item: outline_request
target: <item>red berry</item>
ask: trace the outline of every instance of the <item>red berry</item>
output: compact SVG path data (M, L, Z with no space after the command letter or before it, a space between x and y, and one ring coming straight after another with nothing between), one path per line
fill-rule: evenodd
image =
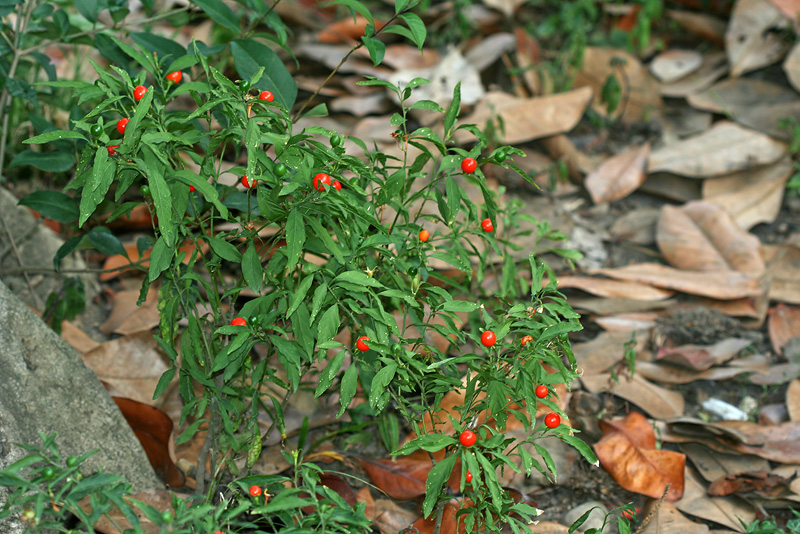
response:
M549 390L547 386L543 385L539 385L535 390L535 393L538 398L545 398L549 395Z
M261 495L262 491L261 487L257 485L252 485L249 489L250 496L257 497Z
M217 530L213 533L216 534L226 534L222 531Z
M230 324L234 326L245 326L247 325L247 321L243 318L237 317L232 320Z
M148 89L144 86L143 85L139 85L134 88L133 93L134 98L137 102L141 100L145 95L146 94Z
M247 175L243 175L241 182L244 187L249 189L255 187L257 182L254 178L252 182L248 180Z
M125 132L126 127L129 120L128 118L121 118L117 123L116 127L117 131L121 134L124 134Z
M318 173L313 179L313 186L316 190L320 191L324 191L324 185L331 186L331 179L329 175L325 173Z
M493 223L492 223L491 219L487 218L481 222L481 225L484 231L488 233L493 231L494 229Z
M524 347L525 347L528 342L533 340L533 337L529 335L525 335L521 340L521 346Z
M182 71L178 70L173 72L166 75L166 79L170 81L175 84L179 83L182 79Z
M484 346L488 347L492 347L496 342L496 334L490 330L486 330L481 335L481 342Z
M366 336L362 336L357 339L356 343L356 347L361 351L365 351L369 350L369 347L365 341L369 341L371 339L370 338Z
M425 242L429 239L430 235L430 231L422 229L419 234L419 238L421 242Z
M476 433L470 430L464 430L460 435L459 440L461 444L465 447L470 447L474 445L477 441L477 437Z
M634 515L635 515L633 511L626 509L621 510L621 514L624 518L629 519L633 519Z
M342 187L341 183L337 180L334 180L332 184L333 188L334 188L338 191L341 191Z
M190 185L190 192L195 192L196 190L196 188L194 186Z
M470 174L474 172L477 168L477 162L474 158L468 157L463 160L461 164L461 168L464 173Z
M548 428L553 429L557 427L561 424L561 416L556 413L550 413L545 416L544 423Z
M269 91L262 91L259 95L259 99L263 101L273 101L274 99L274 94Z
M467 471L465 477L466 482L468 483L472 481L473 477L472 473L468 470Z
M121 145L115 145L107 147L108 155L111 156L115 156L117 153L115 149L119 147Z

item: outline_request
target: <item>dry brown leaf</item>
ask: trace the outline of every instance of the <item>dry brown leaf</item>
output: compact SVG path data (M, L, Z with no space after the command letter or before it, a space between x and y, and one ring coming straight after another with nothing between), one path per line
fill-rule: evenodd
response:
M728 67L726 58L724 52L711 52L704 55L702 64L698 70L683 79L670 83L665 83L660 86L661 95L675 98L686 97L707 89L717 80L728 72Z
M759 373L754 374L747 379L750 383L758 385L780 385L791 381L796 378L800 377L800 364L795 363L771 364L767 369Z
M725 497L709 497L703 482L694 470L687 468L685 475L685 489L683 498L674 505L684 513L723 525L739 532L743 532L744 528L739 520L744 522L745 526L751 523L755 517L755 513L753 507L737 498Z
M637 57L619 49L595 47L585 47L581 70L577 73L573 86L578 87L588 86L592 88L595 94L599 95L609 76L614 75L625 80L623 86L628 90L626 104L621 111L623 120L627 121L638 120L647 120L659 115L663 104L659 92L658 83L641 63ZM598 101L593 103L593 109L602 115L607 115L606 105ZM624 66L618 67L611 65L615 57L624 60Z
M370 22L364 17L357 14L355 18L349 16L343 19L326 23L317 36L317 43L333 44L344 43L349 44L356 40L359 40L365 33L365 28ZM382 25L385 21L383 23L376 21L377 24Z
M763 80L747 78L728 78L717 83L706 90L688 95L687 101L695 108L729 116L735 116L742 111L766 102L773 103L791 102L797 100L797 95L788 87Z
M617 242L627 242L644 245L650 245L655 243L655 232L657 221L660 215L660 210L653 208L638 208L616 219L609 231L609 233L613 240Z
M595 168L601 162L594 157L587 155L575 146L568 136L561 134L546 138L541 141L551 158L563 161L566 166L570 178L574 180L578 180Z
M158 300L158 287L150 286L146 299L142 306L137 307L136 303L139 297L140 290L119 291L114 295L112 312L108 319L100 327L100 331L104 334L118 333L124 335L134 334L148 331L159 324L160 313L157 308Z
M732 474L720 478L712 482L708 489L708 494L713 497L718 497L739 494L743 496L754 496L761 499L774 500L787 496L790 491L789 488L790 480L777 474L771 473L767 470L756 471L752 470L746 473Z
M666 12L667 16L674 20L688 31L697 35L716 44L722 45L724 40L724 35L726 27L726 21L709 14L687 11L668 9Z
M739 298L760 296L764 291L759 282L746 274L734 271L709 271L703 272L685 271L654 263L641 263L618 268L605 268L590 270L589 274L601 274L615 279L635 281L691 294L700 295L722 300L730 300Z
M630 412L625 418L615 421L601 420L599 424L604 436L593 446L601 464L611 475L618 484L627 490L646 495L653 498L660 498L668 484L667 501L677 501L683 494L683 480L686 455L670 451L656 449L655 431L645 417L637 412Z
M737 271L756 277L763 273L765 265L760 253L760 241L757 237L742 230L724 209L715 204L696 200L679 208L667 205L663 207L656 231L656 238L659 249L667 260L673 267L693 271Z
M701 199L701 182L693 178L687 178L666 172L657 172L650 175L640 188L639 191L659 196L680 203Z
M800 43L796 43L785 59L783 65L783 69L790 83L796 90L800 91Z
M465 55L466 60L480 72L492 65L506 53L514 49L515 45L515 39L512 34L505 32L496 32L478 42L478 44L470 48Z
M627 332L601 332L591 341L573 344L573 351L578 367L582 368L585 372L598 373L605 371L624 358L625 350L624 344L631 340L631 334ZM638 335L636 349L639 350L644 348L646 342Z
M360 117L388 112L390 104L384 92L377 92L369 95L349 95L337 98L330 102L330 108L334 111L345 112Z
M701 53L695 50L689 50L671 49L660 53L650 62L650 70L652 74L662 82L666 83L675 82L696 71L700 68L703 62L703 57Z
M794 379L788 386L786 394L786 405L790 420L795 422L800 421L800 380Z
M789 245L762 245L762 254L767 265L767 276L769 283L769 296L770 300L796 304L800 304L800 249Z
M786 157L772 164L702 181L703 200L720 205L732 216L740 228L747 230L760 223L773 223L778 215L784 197L785 185L794 170L791 159Z
M62 328L61 337L81 354L88 352L98 347L100 343L92 339L82 330L68 321L62 321Z
M483 0L483 3L489 7L496 9L508 17L512 17L519 7L524 4L525 0Z
M784 346L793 338L800 337L800 308L787 306L783 304L779 304L769 311L769 317L768 329L770 340L773 350L777 354L782 354Z
M159 512L165 510L172 509L172 498L174 492L164 489L152 489L127 495L125 499L131 498L136 499L156 508ZM123 513L115 508L108 514L109 518L102 516L94 527L97 532L104 534L121 534L132 526ZM159 534L162 528L148 519L144 513L131 503L129 503L134 513L139 520L141 529L136 531L145 534ZM85 498L78 502L82 509L88 513L91 509L90 496ZM178 493L174 494L180 498L186 497Z
M659 362L673 364L696 371L704 371L714 365L718 365L736 356L739 352L752 344L751 340L736 338L729 338L708 346L692 345L684 345L676 347L661 347L656 351L655 360Z
M676 299L669 299L661 301L638 301L630 299L617 299L574 296L570 298L571 305L577 310L603 316L627 313L636 313L654 310L659 310L668 308L677 303Z
M781 38L775 30L791 28L791 24L769 0L738 0L734 7L725 37L726 49L731 67L731 76L738 77L745 73L771 64L779 60L789 48L786 40Z
M379 499L374 502L375 510L375 516L374 523L379 529L382 534L397 534L410 526L419 516L417 513L400 506L393 500L387 499Z
M92 369L99 379L114 388L114 395L126 397L147 404L153 404L153 393L162 374L168 368L169 362L159 351L158 344L150 333L142 333L116 339L102 343L95 349L82 356L85 364Z
M386 51L384 57L383 63L397 70L427 68L433 67L441 61L441 57L438 51L434 49L426 48L423 53L415 46L408 44L393 44L386 46ZM355 86L363 89L366 86Z
M593 91L587 86L564 93L526 99L517 97L501 92L490 92L480 101L473 112L462 120L463 123L475 124L482 128L487 122L502 119L505 128L498 132L498 142L506 144L516 144L569 131L577 124L592 97ZM460 144L474 140L474 135L464 130L458 130L455 137Z
M727 443L736 450L743 453L752 454L771 461L789 464L800 464L800 422L790 422L769 426L765 426L747 421L724 421L716 424L716 426L731 430L743 436L742 442Z
M643 146L615 155L604 162L585 178L584 184L595 204L610 202L624 198L637 189L646 180L646 165L650 150L650 144L646 142Z
M701 380L710 380L717 381L730 379L745 373L751 373L763 370L763 368L753 369L740 366L732 367L716 367L700 372L679 368L674 366L645 361L637 361L636 366L636 373L650 380L671 384L685 384Z
M637 283L581 276L559 276L557 285L559 289L574 288L599 296L614 298L627 298L635 300L662 300L673 296L675 292Z
M786 145L763 134L747 129L728 121L720 121L706 132L668 145L651 153L649 160L649 172L664 171L694 178L704 178L721 175L774 162L786 154Z
M586 390L592 393L609 392L634 404L655 418L660 419L668 419L684 415L685 402L682 395L674 391L663 388L652 383L643 378L640 373L635 373L632 380L628 375L621 375L617 384L612 381L610 373L581 376L581 380Z
M640 534L705 534L709 533L709 528L707 525L693 521L682 514L672 503L664 502L656 509L650 521L640 531L636 530ZM652 501L650 506L645 508L642 513L642 517L648 517L654 507Z
M683 138L699 134L711 127L713 120L713 115L708 112L698 110L681 103L677 103L670 109L670 113L666 115L662 123L664 138Z
M660 314L656 312L642 312L638 313L620 314L602 317L596 317L592 319L606 331L625 332L644 331L648 331L656 326L656 321Z
M531 94L538 95L543 93L539 73L537 73L536 68L541 59L541 49L536 39L520 26L516 26L515 30L516 48L516 58L519 68L522 72L522 76Z
M727 475L750 471L769 470L771 464L766 460L752 455L732 454L727 454L715 451L699 443L683 443L678 446L687 456L705 480L711 482Z

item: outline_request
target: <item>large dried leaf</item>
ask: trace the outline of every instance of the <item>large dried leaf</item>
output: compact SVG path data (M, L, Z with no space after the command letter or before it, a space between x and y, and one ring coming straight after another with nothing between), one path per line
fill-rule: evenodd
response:
M625 242L646 245L651 245L655 243L655 232L657 221L660 215L660 210L655 208L637 208L617 218L609 230L610 237L616 242Z
M786 405L790 420L795 422L800 421L800 380L795 379L790 383L786 393Z
M100 327L100 331L107 335L114 333L125 335L147 332L159 324L160 314L157 308L158 302L158 288L151 285L145 301L140 307L136 305L140 291L134 290L120 291L114 295L112 312L108 319Z
M590 47L585 47L582 66L575 78L574 87L590 86L596 95L600 95L603 87L609 76L616 76L620 84L627 91L625 106L615 113L622 113L622 119L626 121L641 120L648 120L659 115L663 104L659 92L659 84L639 60L636 56L615 48ZM598 100L593 103L593 109L604 116L607 112L606 106ZM617 66L614 61L616 57L623 61L622 67Z
M733 10L725 37L726 49L731 67L732 76L737 77L745 73L771 64L779 60L788 49L788 43L780 36L780 32L775 30L786 29L791 27L789 20L768 0L738 0Z
M476 45L470 48L465 55L466 61L479 71L483 71L494 63L505 54L515 48L515 38L512 34L505 32L496 32L483 39ZM503 2L508 0L494 0ZM515 2L518 0L510 0Z
M701 53L695 50L670 49L659 54L650 62L650 70L656 78L665 83L675 82L696 71L702 66L703 61L703 57Z
M722 300L730 300L739 298L760 296L764 290L758 280L738 271L711 271L701 272L685 271L654 263L641 263L618 268L605 268L592 270L591 273L602 274L616 279L633 281L651 284L657 287L672 289L689 294L700 295Z
M758 471L752 470L747 473L731 474L720 478L712 482L708 489L708 494L713 497L718 497L739 494L745 496L755 496L762 499L773 500L787 496L790 492L790 480L786 478L766 470Z
M699 69L690 75L680 80L670 83L666 83L662 84L660 89L663 96L674 97L689 97L694 94L704 90L709 87L717 80L728 72L728 67L724 52L711 52L704 55L702 64Z
M631 412L623 419L618 421L602 420L599 424L603 432L603 438L593 446L601 464L611 475L618 484L627 490L646 495L653 498L660 498L669 484L667 499L674 502L683 496L685 456L680 453L656 449L655 433L646 418L637 412Z
M723 208L715 204L700 201L689 203L679 208L664 205L656 230L656 238L659 249L670 264L676 268L694 271L737 271L758 277L764 270L765 266L760 253L760 242L758 238L742 230Z
M675 384L685 384L701 380L717 381L731 379L741 374L762 371L764 367L754 368L750 368L742 366L714 367L705 371L698 372L693 370L679 368L674 366L645 361L639 361L636 365L636 373L641 375L645 378L662 383Z
M594 171L586 177L584 184L595 204L610 202L624 198L637 189L643 183L647 176L646 171L646 164L651 146L647 143L640 147L627 151L612 157L605 161Z
M655 360L664 363L669 363L697 371L704 371L714 365L718 365L732 358L745 348L753 344L750 340L738 338L728 338L709 346L691 345L684 345L676 347L661 347L657 350Z
M769 299L794 304L800 304L800 249L790 245L762 245L762 251L763 257L767 264L767 276L769 283Z
M625 332L632 332L649 331L656 327L656 321L660 314L657 312L643 312L637 313L620 314L594 318L594 321L606 331Z
M625 344L631 340L631 334L627 332L602 332L590 341L573 344L573 351L578 367L583 369L587 372L596 373L605 371L624 358L625 350ZM645 341L637 336L637 349L644 349Z
M592 97L592 88L583 87L565 93L525 99L517 97L501 92L490 92L480 101L473 112L461 121L466 124L475 124L483 128L489 121L502 120L504 127L497 132L499 143L516 144L569 131L578 123ZM464 130L458 130L455 137L458 142L465 143L474 140L474 135Z
M627 375L619 376L619 382L613 382L610 372L601 374L585 375L580 377L585 389L593 393L609 392L638 406L652 416L659 419L667 419L684 415L685 402L683 396L677 392L660 387L646 380L639 373L635 373L632 379Z
M649 160L649 172L664 171L694 178L704 178L723 175L777 161L786 154L786 145L765 135L742 127L729 121L720 121L708 131L690 138L672 143L651 153Z
M755 518L755 513L752 506L739 499L730 497L708 497L706 488L699 476L691 469L687 468L685 476L685 486L684 497L674 505L684 513L723 525L738 532L743 532L748 524L752 523Z
M725 476L750 471L769 470L770 466L769 461L751 455L733 454L727 454L714 451L699 443L683 443L678 446L688 457L705 480L711 482Z
M693 521L681 513L672 503L666 502L661 503L657 508L651 505L657 501L650 501L651 506L644 509L641 517L650 517L649 513L653 513L652 518L645 524L641 530L637 530L637 534L706 534L711 531L707 525Z
M433 466L429 460L425 462L416 458L400 457L396 461L361 457L360 462L371 482L377 487L393 498L398 499L412 499L425 494L425 485L429 471Z
M374 520L374 525L377 526L382 534L397 534L404 530L418 518L419 514L398 505L394 500L386 499L379 499L374 502Z
M663 300L674 295L673 291L660 289L647 285L629 282L581 276L562 276L558 278L558 289L573 288L578 289L594 295L613 298L628 298L636 300Z
M760 223L773 223L777 217L784 197L785 185L793 171L792 159L785 157L773 164L762 166L757 168L703 181L703 200L720 205L731 215L740 228L747 230Z
M728 78L717 83L704 91L688 95L687 101L695 108L729 116L734 116L746 109L766 102L775 103L791 102L797 100L797 95L788 87L763 80L746 78Z
M784 346L793 338L800 337L800 308L796 307L790 307L783 304L779 304L769 311L769 317L768 330L771 344L773 349L776 354L782 354Z

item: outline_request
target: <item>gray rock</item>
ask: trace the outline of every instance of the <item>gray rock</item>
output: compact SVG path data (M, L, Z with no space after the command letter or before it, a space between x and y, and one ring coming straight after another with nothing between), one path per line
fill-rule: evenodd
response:
M87 368L76 351L44 324L25 304L0 281L0 468L4 468L25 455L25 451L14 444L41 444L39 433L58 433L57 443L62 457L81 454L96 449L100 452L87 459L85 473L96 472L101 465L105 472L122 475L138 490L163 486L154 473L140 444L117 407L92 371ZM0 523L0 532L16 533L22 531L12 522ZM0 506L6 496L0 486Z

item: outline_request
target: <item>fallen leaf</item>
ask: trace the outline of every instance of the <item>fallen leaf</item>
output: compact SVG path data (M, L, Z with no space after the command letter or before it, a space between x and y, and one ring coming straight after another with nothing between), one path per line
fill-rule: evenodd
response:
M800 421L800 380L794 379L788 386L786 394L786 404L789 415L791 421L795 422Z
M687 178L667 172L657 172L649 175L647 179L642 185L638 191L659 196L679 203L683 203L700 199L702 183L698 180L693 178Z
M747 230L760 223L773 223L779 214L784 195L786 183L794 171L791 159L786 157L772 164L703 181L702 196L704 201L720 205L734 220L740 228Z
M800 43L796 43L786 57L783 64L783 69L790 83L796 90L800 91Z
M769 283L769 299L776 301L794 304L800 304L800 249L789 245L762 245L762 254L767 265L767 279Z
M684 398L680 393L660 387L648 381L639 373L635 373L632 379L626 374L621 375L616 383L612 381L610 373L583 375L581 381L585 389L592 393L607 392L622 398L636 405L653 417L659 419L668 419L683 415L685 406Z
M760 253L760 241L757 237L742 230L721 206L701 201L695 201L678 208L668 205L663 207L656 231L656 238L659 249L673 267L693 271L737 271L756 277L763 273L765 266Z
M691 469L687 468L685 475L685 488L683 498L675 504L681 512L723 525L738 532L744 532L745 528L755 519L755 513L753 507L738 498L726 497L708 497L706 488L699 476Z
M673 291L655 288L651 286L637 283L581 276L560 276L557 281L558 289L572 288L578 289L594 295L613 298L628 298L636 300L663 300L674 295Z
M676 81L698 70L701 66L703 62L703 58L702 54L695 50L690 50L670 49L662 52L653 59L650 64L650 70L652 74L662 82L667 83Z
M768 330L771 344L773 349L776 354L782 354L784 346L793 338L800 337L800 307L790 307L783 304L779 304L769 311L769 317Z
M656 449L656 438L652 427L645 417L637 412L631 412L621 420L615 421L603 419L599 424L604 436L594 445L594 449L601 464L611 475L618 484L627 490L646 495L653 498L660 498L669 484L666 500L673 501L679 500L683 494L683 480L686 456L676 452Z
M578 123L592 97L593 91L587 86L564 93L530 98L520 98L501 92L490 92L477 104L473 112L461 121L466 124L475 124L482 128L490 121L503 120L504 129L497 131L498 142L505 144L516 144L569 131ZM459 143L465 143L474 140L474 135L464 130L458 130L454 136Z
M610 237L616 242L627 242L644 245L650 245L655 243L655 232L657 221L660 215L660 210L653 208L638 208L617 218L609 230Z
M421 459L417 456L399 457L395 460L376 459L365 457L359 458L360 463L372 483L382 491L394 499L412 499L424 495L428 472L432 469L433 465L430 460Z
M346 112L359 117L387 112L389 107L389 102L384 92L378 92L365 96L343 96L335 99L330 102L331 111Z
M567 135L561 134L544 138L541 142L552 159L556 160L563 161L566 166L570 178L574 180L578 180L593 170L601 162L594 157L588 155L577 148Z
M636 364L636 373L641 375L646 379L664 383L675 384L685 384L701 380L706 380L717 381L730 379L742 374L756 372L757 370L741 366L733 367L716 367L703 371L699 372L692 370L679 368L671 365L645 361L638 361Z
M379 529L382 534L398 534L406 529L418 518L418 514L400 506L394 500L386 499L379 499L374 501L375 513L374 523Z
M532 36L525 29L520 26L515 26L516 52L516 60L522 76L531 94L538 95L543 93L541 79L536 67L541 62L541 49L537 40Z
M713 120L713 114L693 108L683 103L676 103L662 121L663 133L664 138L683 138L699 134L711 127Z
M496 9L508 17L511 18L520 6L525 3L525 0L483 0L483 3L489 7Z
M797 100L797 95L788 87L763 80L747 78L728 78L717 83L703 91L688 95L688 103L694 107L699 109L729 116L734 116L741 111L765 102L776 103L791 102Z
M706 271L702 272L686 271L654 263L641 263L618 268L605 268L590 270L589 274L600 274L613 278L651 284L657 287L672 289L686 293L705 296L723 300L728 300L752 296L760 296L764 291L759 282L746 274L735 271Z
M800 364L796 363L771 364L767 369L759 373L755 373L748 378L749 383L759 385L780 385L791 381L800 376Z
M775 30L791 28L791 24L769 0L738 0L734 7L725 37L726 50L731 68L731 76L738 77L745 73L771 64L779 60L788 49L788 44Z
M670 83L661 84L660 89L662 96L677 98L691 97L693 95L710 87L717 80L723 76L728 72L728 67L726 58L724 52L718 51L704 54L702 63L699 69L683 79Z
M624 358L625 350L625 344L631 340L631 332L601 332L589 342L574 343L572 348L578 367L589 373L600 373L607 370ZM641 351L645 346L645 341L638 335L636 349Z
M436 513L432 513L429 518L419 518L412 526L412 533L415 528L420 534L434 534L437 530L437 522L438 524L438 534L472 534L480 531L476 528L471 531L466 529L465 522L466 514L458 515L459 510L472 507L472 501L462 497L451 499L444 505L441 521L439 524Z
M481 40L478 44L471 48L465 55L466 61L480 72L492 65L506 53L514 49L515 45L515 37L511 34L507 32L496 32ZM508 3L512 2L525 1L523 0L484 0L487 5L491 1Z
M637 534L706 534L710 531L707 525L690 520L677 509L674 504L667 502L663 502L658 505L654 504L658 501L650 501L648 506L642 512L641 517L650 517L651 512L653 514L652 518L645 524L641 530L637 530Z
M157 308L158 300L158 288L154 285L149 288L147 296L141 307L136 306L141 291L137 290L120 291L114 294L112 311L109 317L100 327L100 331L107 336L114 332L124 335L134 334L148 331L159 324L160 314Z
M592 199L595 204L615 201L624 198L637 189L646 180L646 164L650 149L649 142L640 147L627 151L612 157L604 162L594 171L585 178L584 184Z
M103 264L103 270L109 270L114 269L114 271L101 273L99 277L101 282L110 280L120 275L122 271L121 268L129 265L133 262L140 260L139 267L146 269L149 267L149 259L152 248L147 250L140 256L136 243L129 243L124 245L128 258L121 254L109 256ZM188 264L191 260L192 252L197 249L194 243L187 240L178 248L178 253L182 252L186 253L183 261L184 264ZM208 244L204 243L202 247L202 254L208 250ZM135 267L130 270L140 273L142 272Z
M688 31L697 35L718 45L722 45L724 41L724 35L726 27L726 21L712 15L704 13L671 9L666 9L667 16L675 21L682 26Z
M62 326L61 337L81 354L86 353L98 347L100 343L92 339L82 330L68 321L63 321Z
M332 44L344 43L349 44L356 40L359 40L365 33L365 28L370 22L364 17L356 14L355 18L349 16L337 21L331 21L326 24L317 36L317 42L321 43ZM376 21L379 26L384 23Z
M357 502L361 502L365 503L365 509L364 516L373 521L376 517L376 509L375 502L373 498L371 493L370 488L365 486L356 492L356 498Z
M620 314L593 318L594 321L606 331L622 332L647 331L655 328L657 319L659 315L657 312L643 312L637 313Z
M152 406L126 398L118 397L112 397L142 446L152 467L161 480L165 482L170 488L183 487L185 480L184 474L176 466L170 451L170 444L173 427L173 422L164 412Z
M764 470L765 471L751 471L746 473L730 474L713 481L708 489L708 494L713 497L719 497L737 494L754 494L757 498L768 499L777 499L790 492L788 479Z
M706 481L711 482L725 476L755 470L770 470L770 465L768 461L752 455L732 454L727 454L715 451L699 443L683 443L678 446L691 461L700 474Z
M626 121L647 120L659 115L663 105L659 91L659 84L642 64L636 56L619 49L587 46L584 50L582 66L576 75L572 87L579 88L585 86L591 87L595 95L600 95L603 87L610 75L616 76L622 87L627 91L625 106L615 113L622 113L621 118ZM605 105L597 99L593 104L593 109L604 116L608 114ZM623 66L612 65L615 58L623 60Z
M694 178L704 178L722 175L774 162L786 154L786 145L763 134L747 129L728 121L720 121L706 132L668 145L651 153L649 160L649 172L664 171Z
M732 358L745 348L751 345L752 341L745 339L729 338L709 346L685 345L674 347L659 347L655 356L656 361L674 364L697 371L704 371L714 365L718 365Z

